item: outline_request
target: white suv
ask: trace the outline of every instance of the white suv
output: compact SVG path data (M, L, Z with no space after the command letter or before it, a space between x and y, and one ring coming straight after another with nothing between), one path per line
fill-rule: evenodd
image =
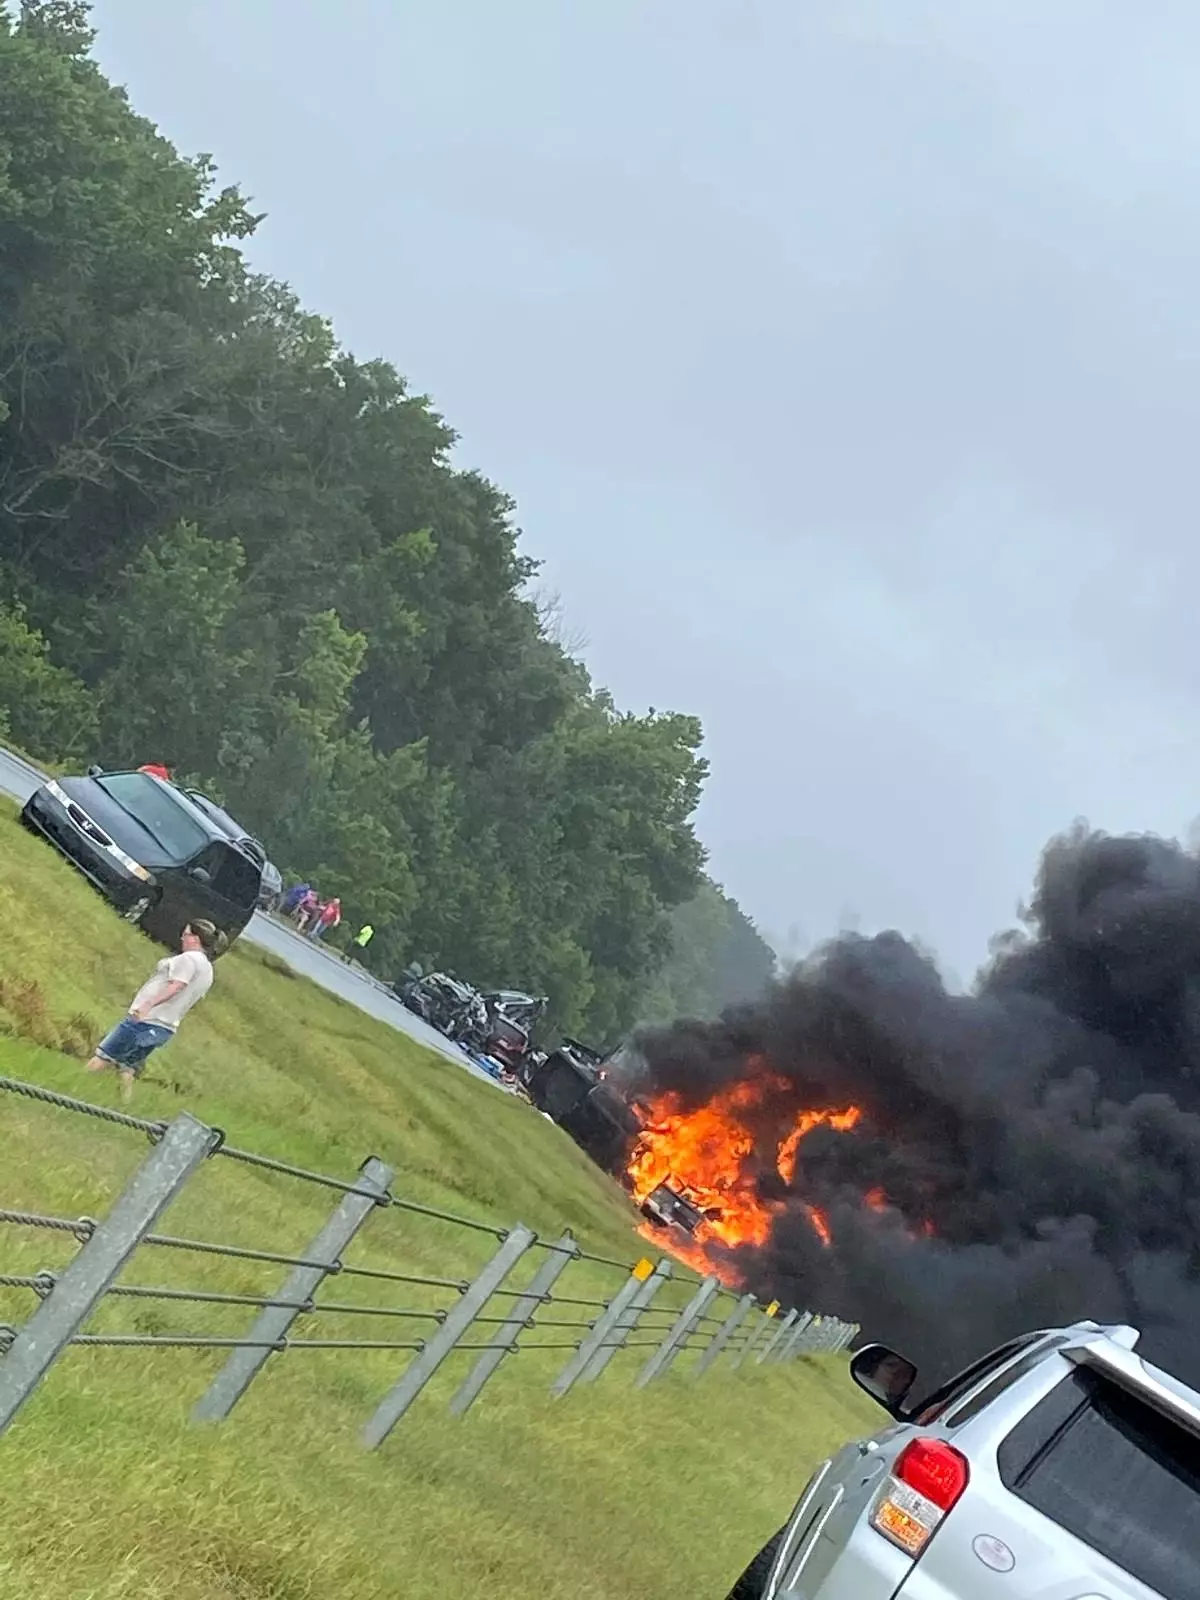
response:
M878 1344L861 1349L850 1365L855 1380L889 1411L894 1423L869 1440L850 1444L816 1470L788 1522L739 1579L730 1600L1200 1600L1200 1395L1136 1356L1137 1329L1086 1322L1063 1329L1033 1333L1004 1345L913 1408L906 1406L917 1375L912 1363Z

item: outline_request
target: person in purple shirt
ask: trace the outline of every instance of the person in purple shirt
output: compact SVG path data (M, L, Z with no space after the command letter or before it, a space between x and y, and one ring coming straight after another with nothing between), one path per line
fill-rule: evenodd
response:
M300 904L312 891L311 885L305 882L294 886L286 893L280 908L284 915L294 915Z

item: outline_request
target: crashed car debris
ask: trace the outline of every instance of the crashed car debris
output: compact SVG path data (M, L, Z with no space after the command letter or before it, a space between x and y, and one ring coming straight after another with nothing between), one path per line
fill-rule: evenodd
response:
M651 1222L660 1227L678 1226L690 1234L694 1234L706 1219L706 1212L697 1205L682 1192L665 1182L656 1187L644 1200L641 1207L643 1215Z

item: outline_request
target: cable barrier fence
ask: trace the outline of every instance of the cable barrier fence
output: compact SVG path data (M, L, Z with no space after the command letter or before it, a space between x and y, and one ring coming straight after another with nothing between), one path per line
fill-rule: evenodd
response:
M465 1414L501 1368L540 1356L550 1393L560 1400L617 1364L636 1388L646 1388L682 1362L698 1381L719 1365L744 1370L848 1346L858 1326L725 1290L714 1276L701 1278L666 1255L629 1262L586 1250L568 1230L546 1239L518 1220L503 1225L423 1203L396 1191L392 1166L372 1155L351 1179L338 1178L234 1147L219 1130L184 1112L168 1122L151 1121L2 1076L0 1096L21 1096L77 1120L98 1119L149 1139L152 1148L121 1187L103 1219L0 1207L0 1306L26 1315L0 1310L0 1433L71 1346L219 1352L222 1359L191 1413L198 1422L225 1420L273 1361L313 1352L380 1353L390 1373L361 1433L365 1448L378 1448L452 1357L461 1373L447 1400L452 1415ZM225 1172L220 1204L205 1211L269 1226L277 1243L262 1247L160 1230L166 1210L207 1182L214 1167L254 1168L269 1181L250 1198L232 1194ZM297 1246L277 1244L300 1213L317 1230Z

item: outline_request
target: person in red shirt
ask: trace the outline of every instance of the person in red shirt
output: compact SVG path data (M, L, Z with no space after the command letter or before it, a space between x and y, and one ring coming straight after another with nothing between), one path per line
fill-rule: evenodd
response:
M327 931L338 926L341 920L340 898L335 897L323 906L313 921L308 931L308 937L314 940L322 938Z
M172 781L172 772L165 764L157 763L141 765L139 771L159 778L168 782Z

